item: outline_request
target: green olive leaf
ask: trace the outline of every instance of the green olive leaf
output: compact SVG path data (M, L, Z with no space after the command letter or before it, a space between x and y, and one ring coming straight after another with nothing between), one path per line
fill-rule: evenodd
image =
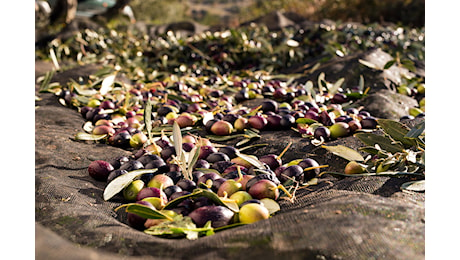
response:
M133 181L133 179L144 174L149 173L154 173L158 170L156 169L143 169L139 170L135 170L119 176L111 181L106 187L103 194L103 199L106 201L110 199L121 191Z
M381 149L389 152L392 153L403 152L404 148L400 143L396 143L389 138L388 137L375 134L371 133L356 133L358 134L353 135L359 139L359 140L368 145L371 146L379 145Z
M424 192L425 190L425 180L420 180L416 181L413 181L407 182L401 185L401 189L404 190L413 191Z
M99 135L91 134L83 132L78 132L75 136L75 140L82 141L96 141L101 140L107 137L109 135L105 134Z
M393 120L387 119L378 119L377 121L379 125L383 128L383 130L395 140L400 142L407 148L414 146L417 144L415 140L406 137L407 133L409 132L409 128L403 124L399 122Z
M126 212L134 213L135 214L141 217L149 219L166 219L171 221L173 220L172 218L153 208L148 206L136 203L128 203L130 204L126 204L122 205L115 209L115 211L123 207L125 207Z
M349 161L364 161L364 159L361 154L360 154L356 151L343 145L329 146L322 145L321 147L327 150L335 155L339 156Z

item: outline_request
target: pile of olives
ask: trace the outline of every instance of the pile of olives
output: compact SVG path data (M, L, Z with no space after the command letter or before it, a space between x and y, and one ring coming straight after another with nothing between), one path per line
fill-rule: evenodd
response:
M247 224L268 218L280 208L276 201L282 196L292 196L282 184L288 181L302 183L306 182L318 176L320 169L318 162L310 158L298 160L294 163L284 164L279 156L272 154L259 157L250 156L262 164L263 168L256 167L239 155L237 149L231 146L216 147L206 139L185 134L183 145L184 151L195 145L199 146L198 159L193 167L192 178L188 179L174 159L175 151L173 144L166 138L157 139L154 143L162 149L157 155L147 149L139 149L130 156L119 156L108 161L98 160L91 162L88 168L88 174L96 180L109 183L118 177L132 171L143 169L156 169L155 173L146 173L135 179L119 193L127 203L137 203L160 210L171 216L179 215L189 216L198 227L203 227L207 221L211 221L211 226L215 228L237 223ZM240 209L236 212L219 204L205 196L196 196L185 199L172 208L164 209L167 203L187 195L201 189L212 192L222 199L233 202ZM157 220L147 219L132 213L128 213L127 221L130 226L139 230L144 230L159 223Z

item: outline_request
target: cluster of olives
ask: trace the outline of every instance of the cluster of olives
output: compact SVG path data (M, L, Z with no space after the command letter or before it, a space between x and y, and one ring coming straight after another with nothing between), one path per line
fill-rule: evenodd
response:
M166 138L157 139L154 145L159 146L161 150L156 154L144 148L137 151L130 157L120 156L108 161L98 160L92 162L88 168L89 175L95 179L109 183L116 178L131 171L142 169L156 169L155 173L147 173L134 180L126 187L120 193L127 202L134 202L153 207L157 210L162 210L168 202L187 195L199 189L203 189L213 192L219 197L232 201L240 208L237 214L231 210L216 203L207 197L199 197L187 198L166 213L172 215L189 216L198 227L202 227L206 222L211 221L212 227L219 227L234 223L252 223L270 217L269 209L280 197L282 191L290 195L282 184L289 180L305 183L319 174L319 165L315 160L308 158L294 164L283 164L280 157L272 154L259 157L251 156L260 162L265 168L257 168L238 154L237 149L231 146L224 146L217 148L207 140L189 135L184 135L183 150L192 150L195 145L199 145L198 159L193 167L192 178L186 178L182 168L174 161L175 149L171 142ZM133 213L128 213L128 224L137 229L142 230L159 222L143 218Z

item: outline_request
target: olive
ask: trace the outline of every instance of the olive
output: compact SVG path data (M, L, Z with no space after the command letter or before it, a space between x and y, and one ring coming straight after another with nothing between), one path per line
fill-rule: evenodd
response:
M241 190L234 192L228 199L235 200L238 206L241 206L242 202L243 204L244 202L252 199L252 196L247 192L243 190Z
M147 154L144 154L136 160L142 163L144 165L146 165L151 162L157 160L162 160L160 156L153 154L145 153Z
M324 140L328 140L329 139L331 134L329 129L326 127L322 126L318 126L315 130L314 133L314 137L317 139L321 139L321 136Z
M212 153L206 157L206 161L208 161L210 163L215 163L221 161L230 161L230 159L228 155L224 153L220 152L214 152L216 153Z
M172 182L177 183L179 180L183 178L183 177L182 173L178 170L172 170L164 174L169 177L174 181Z
M148 138L144 133L140 132L131 136L130 140L129 142L131 147L135 148L139 148L143 146L146 141L147 143Z
M342 104L346 102L348 102L349 99L348 98L345 94L341 93L337 93L332 97L331 102L334 104Z
M144 198L151 197L157 197L163 200L164 204L166 204L168 200L166 195L163 191L158 188L154 187L144 187L137 193L136 200L143 200Z
M268 209L263 206L263 205L255 203L250 203L241 207L239 213L238 212L239 220L241 223L248 224L256 222L261 220L268 219L270 215Z
M277 155L273 154L268 154L266 155L262 155L264 156L259 157L259 161L260 161L266 164L270 167L270 169L274 170L277 168L282 165L282 161Z
M202 183L206 183L206 181L210 179L211 180L213 181L219 178L222 178L219 175L213 172L209 172L211 173L206 173L204 174L200 177L198 179L196 183L198 184Z
M344 137L349 135L350 131L349 126L347 123L343 122L337 122L335 123L329 127L330 133L330 137L334 139L341 137Z
M358 130L362 129L362 126L359 120L353 119L348 122L348 123L350 131L350 133L353 133L357 131Z
M115 168L113 169L117 169L120 168L121 165L129 161L129 158L125 156L119 156L117 157L112 159L108 162Z
M288 166L281 174L281 176L285 176L288 177L293 178L298 181L300 181L303 177L303 170L301 166L297 165L290 165L292 166Z
M180 187L183 190L191 192L197 187L195 182L193 180L185 179L180 179L176 184L176 186Z
M188 191L181 190L181 191L174 192L174 193L170 195L169 199L170 201L189 194L191 193Z
M186 152L190 152L195 146L195 144L191 143L183 143L182 145L182 149Z
M220 120L216 122L211 126L211 132L216 135L222 136L231 134L233 130L233 126L232 123L222 120Z
M212 119L206 122L205 127L206 132L212 134L210 133L214 133L211 130L211 129L214 124L215 123L220 120L221 120L221 118L214 118L216 119ZM215 116L216 117L217 113Z
M166 116L168 113L173 112L174 112L174 110L171 106L167 105L164 105L160 107L157 110L157 115L160 116Z
M125 170L129 172L132 171L144 168L144 165L140 162L136 160L132 160L132 161L127 162L122 165L121 165L120 169L123 170Z
M169 199L173 193L174 195L174 193L182 191L182 190L179 186L175 185L174 185L166 187L163 191Z
M198 179L202 176L204 175L204 173L200 171L193 171L192 174L192 180L196 183L198 183Z
M269 172L265 173L262 173L257 175L249 180L246 185L246 190L250 189L252 185L253 185L257 182L264 179L269 180L276 184L277 185L281 183L277 176L276 176L274 172Z
M378 124L375 118L369 116L361 120L360 122L363 129L374 129L376 128Z
M227 179L225 178L218 178L212 181L212 183L211 190L216 193L217 193L217 192L223 182L224 183Z
M319 115L319 122L326 126L330 126L334 124L335 122L334 118L326 111L322 111Z
M123 196L126 200L130 201L134 201L136 198L138 193L143 189L145 185L143 181L139 179L131 182L128 186L123 189Z
M194 168L198 168L209 169L210 167L210 166L209 162L203 159L198 159L194 166Z
M267 115L267 124L266 128L270 130L277 130L281 128L281 126L282 116L281 116L277 114L272 114L274 115Z
M105 109L115 109L115 105L112 101L108 100L105 100L104 102L103 100L99 106L100 108Z
M208 145L204 145L200 147L200 149L198 159L206 159L210 154L218 152L217 151L217 150L214 146Z
M290 129L295 123L295 117L289 114L285 114L287 115L283 115L280 121L280 125L282 129Z
M231 221L234 215L233 211L225 207L221 206L203 206L198 208L191 212L188 216L192 218L193 222L199 227L203 227L208 221L211 221L211 227L216 228L228 225Z
M181 114L173 121L177 122L178 126L181 128L192 126L194 125L197 120L196 117L186 112L185 112Z
M220 185L217 191L217 195L221 197L224 197L226 193L228 195L226 196L230 196L234 193L242 189L242 184L238 182L233 179L228 179Z
M223 173L227 168L234 165L234 163L230 161L220 161L213 163L211 167L209 168L217 170L219 173Z
M235 121L239 118L241 118L241 116L237 114L227 113L229 114L224 115L222 119L223 120L227 122L228 122L233 125Z
M263 203L258 199L254 199L255 198L245 201L240 205L239 204L240 208L247 204L253 203L262 205Z
M88 172L90 176L96 180L101 181L107 181L107 179L109 175L114 169L114 168L109 162L102 160L97 160L92 162L91 162L89 166L88 167Z
M128 171L124 170L116 169L118 170L114 170L111 172L110 173L107 178L107 183L110 183L113 179L117 178L117 177L127 173L127 172Z
M297 164L304 169L312 167L316 167L320 165L319 164L316 160L309 158L305 158L307 159L304 159L300 162ZM316 177L320 172L320 170L319 168L315 168L310 170L304 171L303 177L303 181L305 182L311 179Z
M166 164L163 159L159 158L161 159L151 161L146 164L144 168L147 169L158 169L164 166L166 166ZM169 166L168 169L169 171Z
M172 179L168 176L164 174L157 174L159 175L155 175L148 183L147 186L150 187L162 188L162 189L167 187L170 186L174 185L174 183Z
M263 179L258 181L249 188L248 193L254 198L258 199L269 198L274 200L278 199L279 195L279 191L276 184L273 182L267 179ZM251 179L252 180L256 178Z
M260 115L256 115L252 116L248 119L250 126L258 130L262 130L268 123L267 119L264 117Z
M233 122L235 131L242 131L247 128L249 127L249 122L247 118L241 117L237 119L236 119L234 123Z
M272 100L266 100L261 103L261 108L264 114L265 113L269 111L276 112L277 112L278 108L278 103L276 101Z
M134 213L128 212L127 217L127 221L129 226L138 230L143 230L145 229L144 225L147 219L140 216ZM143 205L153 208L155 207L149 202L145 201L144 201L138 201L135 203Z
M237 157L237 149L235 147L231 146L224 146L226 147L222 147L218 149L218 151L223 153L227 155L230 159L232 159L236 157Z
M347 174L359 174L364 172L365 170L365 168L361 165L355 161L351 161L345 166L344 173Z
M131 134L126 130L122 130L124 131L118 131L113 137L111 144L117 147L124 148L126 148L130 146L130 144Z
M164 148L163 148L160 153L162 159L166 161L167 160L170 158L172 157L170 156L176 155L176 152L175 147L171 146L169 146Z

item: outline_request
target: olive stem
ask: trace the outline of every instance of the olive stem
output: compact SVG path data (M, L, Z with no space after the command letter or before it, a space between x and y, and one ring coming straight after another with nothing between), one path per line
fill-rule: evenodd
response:
M292 144L292 141L289 142L289 143L284 149L277 157L276 160L278 160L285 154Z
M329 167L329 165L320 165L318 166L308 167L303 170L304 172L307 171L315 169L317 169Z
M237 182L241 182L242 178L243 180L243 174L242 176L241 170L239 165L237 165L238 178Z
M289 198L292 198L292 196L290 192L288 191L287 190L283 185L280 184L276 187L279 189L280 189L287 194Z

